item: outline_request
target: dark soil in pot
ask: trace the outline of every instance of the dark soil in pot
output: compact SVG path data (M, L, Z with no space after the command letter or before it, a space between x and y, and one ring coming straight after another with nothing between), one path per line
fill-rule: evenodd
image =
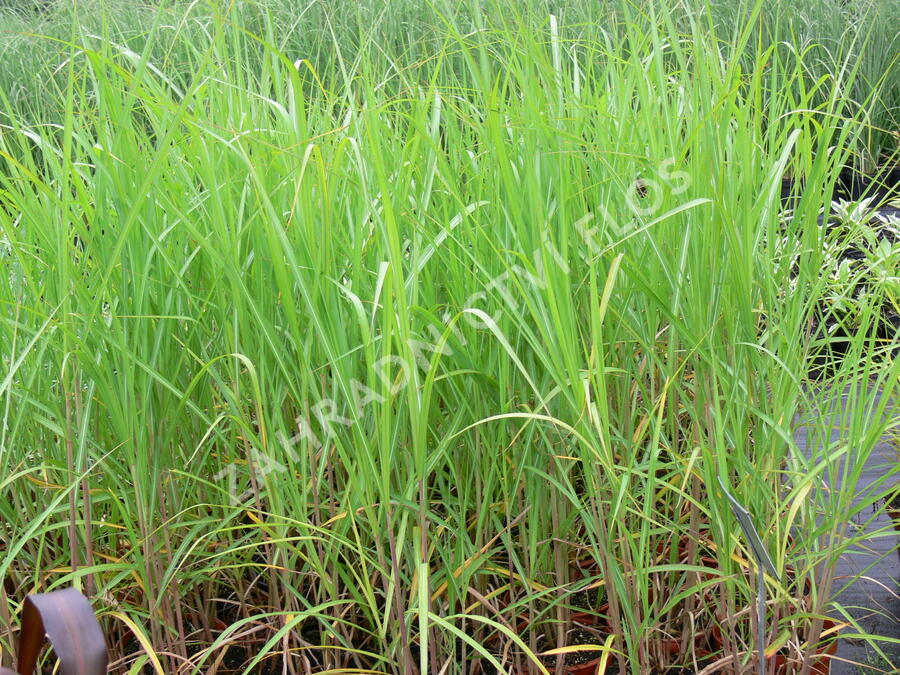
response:
M568 675L594 675L602 660L602 654L592 650L591 651L575 652L563 655L564 672ZM608 636L602 633L580 629L574 629L567 635L567 646L597 646L603 644ZM614 674L619 672L615 657L611 653L607 660L607 667L605 673ZM556 667L557 659L556 655L541 658L542 663L550 670Z

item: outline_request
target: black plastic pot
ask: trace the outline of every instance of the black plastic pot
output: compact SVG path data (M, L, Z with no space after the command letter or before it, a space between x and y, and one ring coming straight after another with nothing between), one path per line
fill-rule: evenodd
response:
M900 167L896 166L879 167L872 175L861 173L846 166L840 173L835 186L834 199L842 199L848 201L856 201L864 197L876 197L876 202L900 196Z

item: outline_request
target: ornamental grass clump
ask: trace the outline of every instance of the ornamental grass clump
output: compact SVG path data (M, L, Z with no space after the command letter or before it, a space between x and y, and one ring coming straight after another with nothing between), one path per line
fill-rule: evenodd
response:
M0 427L0 619L12 616L24 593L78 583L90 596L110 638L113 672L551 672L589 656L636 674L680 667L738 673L754 668L756 568L718 483L720 476L749 512L783 578L766 578L769 650L809 669L830 615L844 634L868 637L836 596L836 562L866 535L846 529L893 489L896 465L865 486L861 473L882 435L898 424L889 404L900 381L898 360L872 356L896 347L897 337L878 336L885 293L859 294L843 354L819 383L808 375L830 336L811 329L834 294L820 212L830 203L840 171L861 148L866 123L844 94L859 80L858 62L846 57L810 86L805 54L778 48L790 31L755 40L764 3L751 3L725 28L689 2L677 22L663 4L518 2L434 3L424 19L414 3L312 3L299 15L283 14L276 3L167 5L144 16L139 37L125 38L113 12L97 25L73 22L42 70L52 104L14 107L0 88L0 188L3 423ZM803 178L786 236L779 191L785 174Z

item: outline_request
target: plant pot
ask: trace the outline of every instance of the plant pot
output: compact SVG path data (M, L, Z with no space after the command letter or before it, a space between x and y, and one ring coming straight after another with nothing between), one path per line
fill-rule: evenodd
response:
M681 640L675 638L663 640L660 645L660 652L669 657L668 662L675 661L673 657L682 655L682 649ZM711 651L696 646L696 640L693 648L693 652L690 656L692 661L696 659L697 664L702 669L702 664L708 661L712 655ZM663 672L681 667L677 665L669 665L669 663L663 663L664 668ZM684 654L681 659L676 661L683 661L688 655ZM689 667L694 666L691 663Z
M832 658L837 651L838 641L835 635L828 643L817 650L810 660L810 675L829 675ZM775 668L775 675L793 675L800 662L798 658L781 653L777 653L767 658L770 669L766 671L771 673L771 665ZM834 635L837 631L837 624L834 620L826 619L823 623L822 631ZM716 626L713 631L714 638L718 641L721 647L722 641L722 635L720 627Z
M883 193L887 196L891 196L896 197L900 191L900 165L895 165L891 166L881 166L877 172L874 179Z
M600 568L598 563L592 558L576 558L570 562L570 568L574 574L583 579L592 578L600 575Z
M885 512L891 517L895 530L900 531L900 489L898 489L896 493L888 498L885 507ZM898 446L898 451L900 451L900 446Z
M807 577L804 581L803 586L802 593L800 597L804 599L804 601L809 599L812 593L812 581ZM796 571L794 567L790 566L785 566L785 576L791 584L796 582ZM799 589L795 589L795 593L800 590Z
M572 621L588 627L603 627L608 625L608 614L609 608L602 582L595 582L571 594L566 600L566 604L573 608L569 616ZM593 559L576 559L571 562L570 568L576 580L584 581L599 576L599 567Z
M601 664L602 657L583 664L568 666L565 667L564 672L568 675L596 675ZM610 672L610 664L608 658L607 663L607 667L604 669L603 674Z
M810 661L810 668L809 673L812 675L829 675L832 658L837 649L837 640L833 640L825 649L816 652L816 654ZM798 672L799 662L779 653L769 659L770 663L774 662L775 668L775 675L789 675L795 672Z
M895 529L900 534L900 509L896 508L890 508L885 510L891 518Z
M586 663L568 666L565 666L564 671L567 675L597 675L599 669L603 658L601 656ZM619 672L616 659L611 655L607 660L605 668L600 675L612 675ZM666 640L664 650L670 654L675 654L679 653L681 648L679 642L675 640ZM710 653L705 650L697 650L696 654L699 662L710 657ZM655 673L660 671L652 671Z
M851 167L844 167L839 174L835 187L834 198L855 201L860 199L866 194L880 201L897 195L900 190L900 166L880 166L871 174L862 173Z
M508 639L506 635L502 633L496 632L488 636L485 641L485 644L490 647L495 648L499 647L504 639ZM531 622L523 615L520 616L514 628L516 634L520 636L526 633Z
M598 657L585 663L564 666L563 672L567 675L598 675L612 675L619 672L616 658L611 655L607 657L605 669L599 671L603 657Z
M609 607L608 603L604 603L594 612L572 612L570 616L573 623L577 623L589 627L598 627L608 629L608 616Z
M559 654L554 654L555 649L539 654L541 662L551 673L555 670L557 659L562 658L562 672L567 674L584 675L595 675L602 661L606 657L606 667L600 671L601 675L618 672L616 655L598 649L598 645L609 644L609 635L602 631L578 629L567 632L565 649L572 650Z

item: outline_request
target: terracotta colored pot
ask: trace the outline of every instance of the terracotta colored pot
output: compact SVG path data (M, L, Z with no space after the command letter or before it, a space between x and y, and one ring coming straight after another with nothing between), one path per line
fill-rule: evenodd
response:
M598 563L591 558L576 558L570 562L570 568L578 577L583 579L595 577L600 575L600 568Z
M687 667L693 667L693 660L695 657L698 666L702 669L712 655L711 651L696 646L697 642L695 638L691 662L687 664ZM661 641L661 652L672 657L677 656L682 654L681 640L673 639L669 639ZM670 663L662 664L669 668L679 668L678 664L670 664L675 659L670 659ZM668 672L664 669L658 672Z
M832 658L829 658L834 655L837 649L837 641L835 640L828 648L816 653L821 655L814 656L811 660L809 672L813 675L829 675ZM774 660L776 675L789 675L798 671L799 665L798 661L790 660L784 655L776 654L774 657L770 658L770 662Z
M721 575L719 568L719 561L715 558L699 549L694 553L699 556L694 560L689 560L689 548L687 540L683 538L678 544L677 553L678 553L677 562L681 564L694 564L707 569L709 571L701 572L691 572L691 574L698 574L700 579L708 580ZM657 547L656 551L659 556L667 558L670 554L670 548L665 545L665 542L660 542Z
M817 650L810 660L810 675L829 675L832 658L837 651L838 643L835 632L831 632L833 639L825 646ZM799 664L797 659L779 653L767 658L770 665L774 663L775 669L775 675L792 675ZM835 621L827 619L823 621L822 632L833 631L837 625ZM722 635L720 627L716 625L713 629L713 639L722 646Z
M681 650L681 640L672 638L673 639L666 639L659 642L661 652L670 655L680 654ZM695 652L698 657L703 658L710 656L710 651L696 647Z
M494 633L486 638L485 643L487 645L495 648L499 646L504 639L508 639L505 634L498 633ZM520 636L526 633L530 624L529 620L520 617L515 626L515 633Z
M825 646L820 648L810 660L810 673L817 675L829 675L832 657L836 653L838 644L835 628L838 624L833 620L827 619L823 621L822 632L828 632L834 637ZM785 655L777 654L773 658L776 668L776 675L788 675L794 672L798 662L788 659Z
M597 675L602 660L602 656L587 663L569 666L566 666L564 672L568 675ZM600 675L604 675L616 666L614 658L608 658L606 667Z
M604 603L594 612L572 612L571 616L571 620L585 626L604 628L608 628L608 619L609 603Z
M885 510L890 516L892 520L894 527L896 531L900 532L900 509L890 507Z
M599 657L587 663L570 666L566 666L564 672L568 675L597 675L603 657ZM663 651L669 654L676 654L680 652L681 648L680 641L674 640L663 641ZM611 655L607 660L605 671L599 675L617 673L617 660ZM710 656L710 652L699 649L696 652L698 659L704 659Z
M796 569L792 566L789 565L785 567L785 575L788 580L793 583L796 579L797 574ZM803 597L810 595L812 590L811 586L811 582L808 577L804 582Z

